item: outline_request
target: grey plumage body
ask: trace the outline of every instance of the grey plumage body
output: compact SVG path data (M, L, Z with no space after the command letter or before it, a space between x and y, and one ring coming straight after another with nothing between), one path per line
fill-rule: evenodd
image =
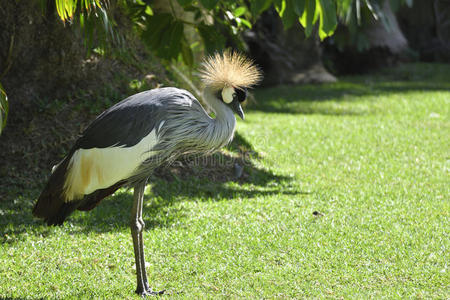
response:
M218 54L205 61L202 78L206 85L204 92L204 100L215 113L215 118L211 118L192 94L185 90L174 88L160 88L136 94L116 104L98 116L85 130L64 159L53 168L50 178L34 207L33 214L51 225L61 224L76 209L84 211L91 210L104 198L110 195L123 186L134 187L134 201L132 211L131 229L135 256L137 279L137 293L142 295L155 294L149 287L146 275L142 233L144 226L142 214L144 191L147 180L154 169L164 163L169 163L183 155L206 154L214 152L229 143L233 138L236 122L233 112L244 118L240 103L246 99L246 88L256 83L260 78L260 72L250 61L235 53L225 52L222 56Z

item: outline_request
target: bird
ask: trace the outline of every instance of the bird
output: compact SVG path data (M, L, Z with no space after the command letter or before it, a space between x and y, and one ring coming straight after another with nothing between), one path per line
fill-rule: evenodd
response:
M163 293L151 289L148 282L145 266L143 239L144 222L142 217L144 192L148 180L155 168L172 163L179 157L187 155L205 155L213 153L228 144L233 138L236 125L236 113L241 119L245 118L241 103L246 99L248 89L253 87L262 79L262 73L257 65L245 55L236 51L228 50L205 57L201 65L198 73L203 84L203 101L213 112L215 116L210 116L200 103L189 91L174 87L161 87L137 93L115 104L95 118L82 133L68 153L59 163L52 168L48 181L37 200L32 212L35 217L43 219L48 225L61 225L74 210L88 211L96 207L104 199L122 187L133 188L133 200L130 225L135 258L137 284L136 293L140 295L151 295Z

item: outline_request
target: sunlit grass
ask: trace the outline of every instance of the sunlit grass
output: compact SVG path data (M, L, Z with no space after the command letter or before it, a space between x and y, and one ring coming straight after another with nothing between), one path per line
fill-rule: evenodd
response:
M255 95L258 102L248 107L246 121L238 124L239 133L261 157L245 168L250 178L244 183L237 182L215 183L203 178L168 181L155 178L152 189L147 189L144 217L147 227L144 235L149 277L152 287L158 290L164 289L173 298L309 298L313 297L348 298L449 298L449 228L450 68L444 65L411 65L373 75L344 78L338 83L321 86L282 87L256 90ZM76 213L61 227L47 227L31 217L31 208L38 191L24 191L23 195L8 202L0 201L0 297L37 298L134 298L135 282L133 250L128 225L132 199L130 191L122 190L89 213Z

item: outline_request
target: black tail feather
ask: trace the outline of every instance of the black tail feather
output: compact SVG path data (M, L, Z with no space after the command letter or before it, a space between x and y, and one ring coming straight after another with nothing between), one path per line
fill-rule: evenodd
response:
M118 189L126 184L126 181L121 181L107 188L98 190L78 200L65 201L64 192L64 184L67 171L71 155L69 155L59 164L51 175L47 184L38 199L33 209L33 215L39 218L43 218L48 225L61 225L70 214L77 209L83 211L87 211L92 209L98 205L102 199L114 193Z
M61 225L67 217L79 206L81 201L77 200L68 202L65 201L64 192L64 183L68 166L70 160L70 156L68 156L59 164L51 175L47 184L38 199L33 209L33 215L39 218L43 218L48 225Z

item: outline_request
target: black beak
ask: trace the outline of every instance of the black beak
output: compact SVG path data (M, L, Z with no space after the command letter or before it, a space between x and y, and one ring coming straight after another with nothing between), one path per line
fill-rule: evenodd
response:
M243 120L245 119L245 116L239 101L236 97L230 104L231 107L234 112Z

